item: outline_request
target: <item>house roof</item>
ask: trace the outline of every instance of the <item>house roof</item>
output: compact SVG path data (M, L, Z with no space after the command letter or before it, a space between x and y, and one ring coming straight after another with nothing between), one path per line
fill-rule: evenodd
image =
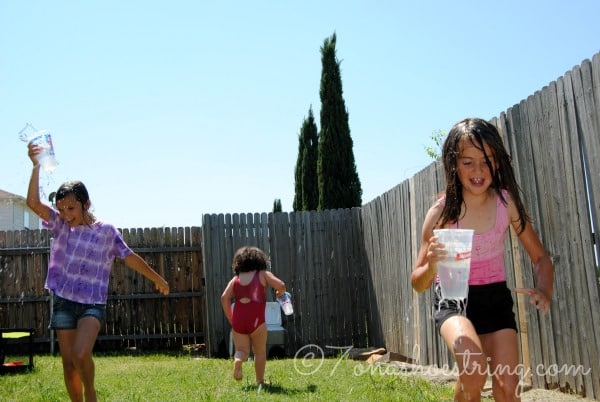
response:
M1 189L0 190L0 199L16 199L23 200L26 199L22 196L5 191Z

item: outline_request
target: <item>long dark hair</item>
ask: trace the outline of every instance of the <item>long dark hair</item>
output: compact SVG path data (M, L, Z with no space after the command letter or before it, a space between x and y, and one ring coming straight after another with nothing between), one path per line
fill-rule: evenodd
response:
M266 270L270 262L269 258L264 251L257 247L245 246L246 247L239 248L234 255L233 259L232 268L235 275L239 275L240 272L245 272Z
M526 222L531 222L521 198L521 191L516 181L511 159L495 126L482 119L476 118L467 118L455 124L449 132L442 149L442 159L444 167L447 187L445 191L446 197L444 208L436 226L441 228L448 222L455 222L459 220L463 202L462 187L457 172L457 161L460 151L461 140L466 139L470 141L473 146L483 152L486 163L492 175L492 187L505 205L507 204L501 190L507 190L514 202L518 211L520 228L518 234L524 230ZM488 145L492 153L492 157L496 164L497 168L491 164L490 157L485 153L484 143Z

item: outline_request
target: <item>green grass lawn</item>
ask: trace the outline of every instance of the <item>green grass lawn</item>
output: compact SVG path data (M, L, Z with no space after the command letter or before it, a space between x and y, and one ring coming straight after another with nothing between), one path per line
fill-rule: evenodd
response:
M313 401L319 400L334 401L452 401L452 386L428 382L396 370L379 371L370 369L366 362L335 358L317 359L276 359L267 361L266 379L272 385L259 391L255 385L253 361L245 362L243 380L237 383L232 377L232 359L212 359L184 354L141 354L129 355L96 355L94 359L96 366L96 387L100 401L246 401L294 400ZM63 381L60 356L35 356L35 368L32 372L0 375L0 401L67 401L68 397Z

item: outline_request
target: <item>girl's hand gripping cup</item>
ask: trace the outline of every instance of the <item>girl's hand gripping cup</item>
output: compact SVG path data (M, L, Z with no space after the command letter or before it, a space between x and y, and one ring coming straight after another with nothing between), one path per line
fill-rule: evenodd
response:
M28 123L23 130L19 133L21 139L29 144L35 145L41 148L41 152L35 156L37 160L46 173L52 173L56 168L58 164L55 158L55 154L51 135L49 130L45 130L37 131L33 126Z
M290 293L286 292L277 298L277 299L285 315L292 315L293 313L293 306L291 301L291 297Z
M465 299L468 295L468 282L470 270L472 239L474 231L469 229L436 229L433 233L437 236L440 243L444 244L447 251L447 256L445 260L438 262L438 273L441 287L442 299Z

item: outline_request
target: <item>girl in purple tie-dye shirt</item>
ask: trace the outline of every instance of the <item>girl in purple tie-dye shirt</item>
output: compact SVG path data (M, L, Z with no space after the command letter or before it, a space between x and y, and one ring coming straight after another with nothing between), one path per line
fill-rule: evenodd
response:
M47 277L45 287L53 292L53 311L49 326L56 331L62 359L64 377L67 390L72 401L96 401L94 382L95 369L92 357L92 350L105 317L109 277L114 258L121 258L127 266L140 273L154 283L158 291L165 295L169 293L169 284L123 242L120 234L114 226L97 220L89 210L91 204L87 190L82 182L76 181L62 184L56 194L56 210L41 202L39 194L39 165L36 156L40 151L40 147L29 144L29 156L34 165L28 189L27 204L44 222L44 226L51 230L54 238L52 245Z

